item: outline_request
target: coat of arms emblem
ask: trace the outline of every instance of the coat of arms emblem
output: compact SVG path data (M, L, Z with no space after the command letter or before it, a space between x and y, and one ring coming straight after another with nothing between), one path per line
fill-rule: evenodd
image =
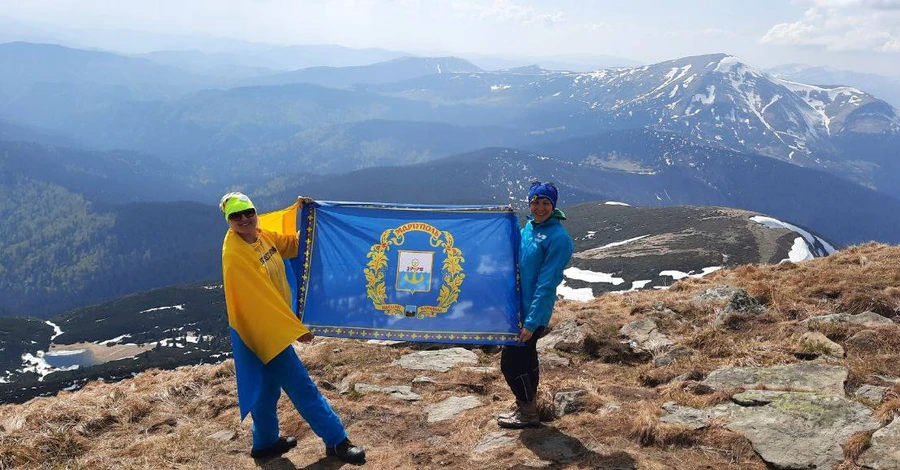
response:
M367 256L369 260L365 269L365 275L367 282L367 295L375 308L391 316L423 318L433 317L448 310L458 299L462 282L465 277L462 266L464 260L461 250L453 245L454 238L449 232L440 230L429 224L421 222L412 222L383 232L378 243L374 244ZM420 305L392 303L387 300L389 296L385 284L386 272L388 265L390 248L394 246L399 247L403 245L409 232L426 233L429 246L440 250L444 258L441 263L440 282L436 305ZM426 293L431 291L434 278L433 268L436 251L412 250L397 250L397 267L394 288L397 292Z

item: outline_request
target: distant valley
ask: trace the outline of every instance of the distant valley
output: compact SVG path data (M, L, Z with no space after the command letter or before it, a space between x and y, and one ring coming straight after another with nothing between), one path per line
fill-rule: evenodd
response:
M391 51L300 48L216 55L170 51L134 56L15 41L0 46L0 107L0 191L10 199L15 223L0 227L0 287L10 294L0 300L0 315L46 317L147 289L219 278L219 244L226 226L214 205L224 191L239 189L250 193L264 211L288 206L299 193L316 198L439 203L501 203L523 209L522 195L531 179L553 180L561 186L563 208L586 202L618 201L648 209L669 206L719 206L758 212L818 233L837 246L874 240L900 242L900 157L900 121L894 108L867 90L841 84L806 84L767 73L726 54L687 57L645 66L600 69L592 72L549 71L536 66L487 70L459 57L414 57Z

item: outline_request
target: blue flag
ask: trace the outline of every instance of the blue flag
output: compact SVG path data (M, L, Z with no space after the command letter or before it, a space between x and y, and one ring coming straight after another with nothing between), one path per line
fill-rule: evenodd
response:
M520 306L516 265L519 236L517 217L510 208L491 206L437 206L336 202L304 204L297 221L301 237L300 255L290 261L296 281L298 317L316 335L373 339L449 343L488 344L515 344L520 328Z

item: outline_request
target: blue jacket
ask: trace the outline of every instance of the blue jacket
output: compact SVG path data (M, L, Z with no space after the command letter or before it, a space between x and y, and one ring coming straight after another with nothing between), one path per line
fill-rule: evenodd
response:
M564 268L568 263L574 250L574 243L559 221L565 219L565 214L557 208L546 222L536 223L530 217L521 231L521 241L519 253L519 270L524 327L534 332L537 327L548 325L556 298L556 289L562 280Z

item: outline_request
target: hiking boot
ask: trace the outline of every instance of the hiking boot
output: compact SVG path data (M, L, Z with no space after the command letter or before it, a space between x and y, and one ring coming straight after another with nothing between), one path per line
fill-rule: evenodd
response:
M511 417L499 417L497 421L498 425L502 428L514 429L533 428L540 427L540 421L537 409L536 401L521 404Z
M365 463L366 457L364 449L355 445L347 437L346 439L336 446L332 447L326 447L326 456L332 457L336 457L345 462L355 464Z
M255 459L262 459L275 457L283 454L297 445L296 437L290 436L288 437L280 437L278 441L273 445L260 449L251 449L250 456Z
M514 405L513 405L506 411L502 412L498 414L498 419L509 419L513 417L518 411L522 404L522 403L517 400Z

